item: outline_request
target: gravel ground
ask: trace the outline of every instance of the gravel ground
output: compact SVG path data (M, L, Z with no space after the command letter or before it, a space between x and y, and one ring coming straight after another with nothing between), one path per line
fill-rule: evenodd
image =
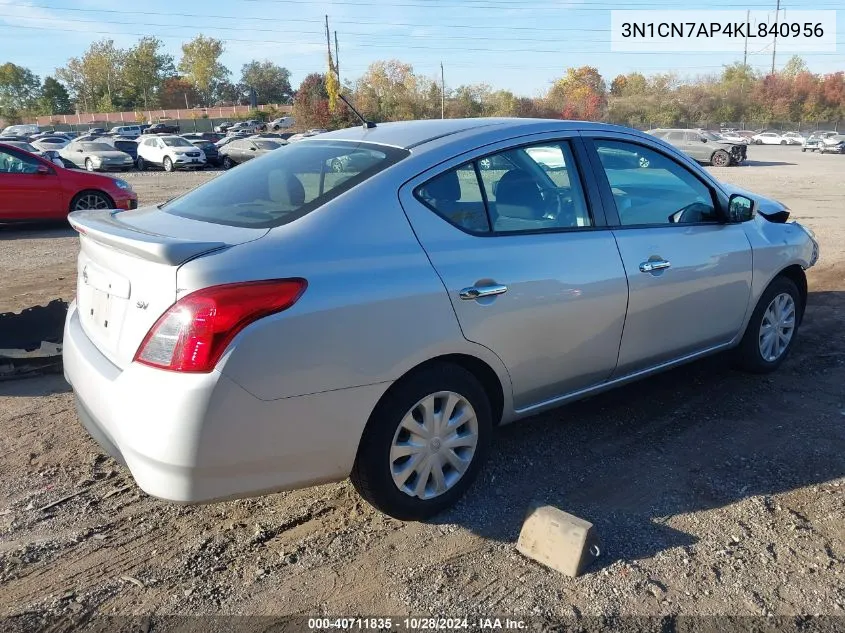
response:
M360 500L348 482L202 507L180 507L149 498L135 487L127 471L103 455L78 425L68 388L59 375L0 383L0 611L29 631L43 625L43 617L67 616L69 623L93 614L430 615L502 614L520 617L586 619L590 616L754 615L845 614L845 336L845 222L841 181L845 157L801 153L799 148L750 148L746 167L713 169L719 178L782 200L820 237L822 261L808 274L811 294L805 321L792 354L777 373L761 378L732 371L724 358L714 357L498 431L489 466L457 508L429 523L402 523L378 514ZM75 237L65 229L0 231L0 312L73 295ZM596 523L605 550L588 575L566 579L518 555L514 545L529 499L541 499ZM215 175L208 173L127 175L144 204L159 202Z

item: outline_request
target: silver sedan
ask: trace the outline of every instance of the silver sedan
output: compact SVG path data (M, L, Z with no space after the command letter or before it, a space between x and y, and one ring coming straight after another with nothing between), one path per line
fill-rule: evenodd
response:
M59 150L59 154L65 163L89 171L127 171L135 165L131 156L102 141L75 140Z
M819 258L817 240L778 202L724 185L670 144L631 129L591 123L509 119L392 122L324 134L284 146L163 205L122 212L86 211L69 215L80 236L77 300L68 311L64 340L64 373L75 392L80 421L105 450L126 464L140 487L152 495L179 502L199 502L258 494L350 477L363 498L390 515L408 520L428 517L455 503L482 468L496 427L720 351L731 350L741 368L766 373L780 366L795 343L807 300L806 270ZM343 158L364 151L367 161Z

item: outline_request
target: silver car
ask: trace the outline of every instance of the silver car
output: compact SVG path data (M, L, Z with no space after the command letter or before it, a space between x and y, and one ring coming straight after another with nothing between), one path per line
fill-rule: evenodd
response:
M818 260L817 241L778 202L724 185L671 145L631 129L594 123L511 119L469 119L389 123L328 133L279 148L164 204L118 213L99 211L71 213L70 222L80 233L77 301L69 308L64 335L64 372L75 392L80 421L105 450L126 464L140 487L152 495L177 502L203 502L293 488L350 477L361 495L382 511L405 520L428 517L451 505L466 491L487 456L494 428L719 351L732 350L740 366L757 373L777 369L794 344L807 299L805 271ZM366 150L368 162L340 158ZM347 165L341 173L331 169L335 158Z
M94 140L81 140L77 139L69 143L59 151L59 155L67 165L85 169L89 171L127 171L133 167L134 162L131 156L102 141Z

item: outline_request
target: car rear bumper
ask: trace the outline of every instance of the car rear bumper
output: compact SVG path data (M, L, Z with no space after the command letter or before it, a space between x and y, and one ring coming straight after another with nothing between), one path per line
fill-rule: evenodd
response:
M387 387L386 383L268 401L260 400L217 371L206 374L185 374L161 371L134 362L122 370L110 362L83 332L75 302L70 306L65 326L63 353L65 378L74 390L80 422L105 451L126 465L140 487L150 495L175 502L192 503L247 496L346 478L350 472L367 417Z

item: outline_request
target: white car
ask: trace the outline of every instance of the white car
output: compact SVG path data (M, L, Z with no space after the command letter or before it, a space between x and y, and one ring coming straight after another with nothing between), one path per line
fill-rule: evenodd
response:
M751 142L755 144L776 145L785 145L789 144L789 140L785 136L775 132L763 132L755 135L751 138Z
M55 151L59 151L71 142L69 138L62 136L47 136L36 139L31 144L40 150L45 151L51 150Z
M267 128L274 131L277 131L281 129L288 129L292 127L295 123L293 117L281 117L272 121L267 124Z
M189 169L203 169L206 165L206 157L203 151L184 138L175 135L171 136L161 136L145 137L139 140L136 164L138 170L142 171L151 166L161 167L166 171L170 172L180 168Z
M128 126L116 126L111 129L110 133L116 136L119 136L127 138L135 138L139 137L142 133L141 127L138 125L132 125Z
M733 131L720 133L721 138L727 141L735 143L749 144L749 139L740 135Z
M784 139L786 139L788 144L793 145L801 145L804 143L805 137L797 132L788 132L782 135Z

